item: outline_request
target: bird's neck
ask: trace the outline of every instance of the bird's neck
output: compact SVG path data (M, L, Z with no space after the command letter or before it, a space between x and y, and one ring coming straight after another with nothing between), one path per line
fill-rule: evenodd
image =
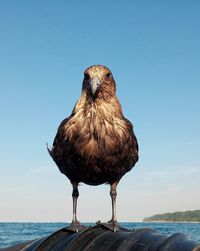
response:
M110 97L110 98L106 100L101 98L98 98L94 100L90 99L88 99L87 93L83 92L80 98L76 104L74 108L74 113L83 113L83 116L87 117L90 113L91 114L95 116L100 116L102 115L106 120L106 117L111 118L114 116L115 117L119 117L119 118L123 117L121 106L116 96Z

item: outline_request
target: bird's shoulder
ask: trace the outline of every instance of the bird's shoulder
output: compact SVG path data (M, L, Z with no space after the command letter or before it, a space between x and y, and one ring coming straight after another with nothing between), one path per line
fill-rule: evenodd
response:
M73 112L69 117L65 118L60 124L57 130L57 132L53 143L53 147L55 147L58 143L59 141L59 143L63 140L63 136L65 129L66 124L68 123L73 116Z

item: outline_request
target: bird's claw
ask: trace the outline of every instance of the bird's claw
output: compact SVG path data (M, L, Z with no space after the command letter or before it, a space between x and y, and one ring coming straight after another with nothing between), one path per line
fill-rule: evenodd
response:
M85 230L88 228L86 226L82 225L78 222L72 222L69 226L65 228L67 231L74 232L80 232Z
M106 222L97 221L96 224L99 226L101 226L110 230L114 232L118 232L118 231L122 230L122 229L119 224L115 221L111 221L113 220Z

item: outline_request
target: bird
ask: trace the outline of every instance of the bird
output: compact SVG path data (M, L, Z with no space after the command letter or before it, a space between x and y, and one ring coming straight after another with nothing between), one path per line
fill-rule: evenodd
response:
M120 103L116 95L116 84L111 70L105 66L101 65L92 65L85 70L82 85L82 90L81 95L74 107L70 116L64 119L59 126L51 149L47 148L50 155L58 167L61 173L65 175L70 181L72 185L73 213L72 221L68 229L76 232L80 231L84 228L77 219L77 202L79 195L78 187L80 183L84 183L88 185L95 186L103 184L110 184L110 193L112 205L112 219L103 225L114 231L118 231L119 227L116 215L116 206L117 186L122 177L131 170L138 160L138 142L133 130L133 125L128 119L124 117Z

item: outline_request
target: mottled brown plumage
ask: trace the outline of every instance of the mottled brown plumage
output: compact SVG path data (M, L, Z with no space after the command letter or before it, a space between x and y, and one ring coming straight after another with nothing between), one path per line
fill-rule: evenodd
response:
M73 185L74 215L72 224L78 224L76 217L76 205L78 194L78 183L83 182L89 185L99 185L108 182L111 186L111 195L113 203L113 216L111 222L116 223L115 207L116 187L119 181L126 172L130 171L138 160L138 147L137 140L134 134L132 124L123 115L121 106L116 96L116 85L111 72L107 67L100 65L95 65L85 69L81 96L74 108L71 115L62 122L59 127L50 154L57 165L61 172L67 176Z

